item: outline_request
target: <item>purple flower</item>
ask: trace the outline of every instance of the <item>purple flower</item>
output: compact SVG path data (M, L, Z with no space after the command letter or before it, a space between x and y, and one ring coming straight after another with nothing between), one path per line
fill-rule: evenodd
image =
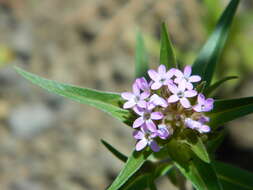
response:
M145 148L147 145L151 147L151 148L154 152L158 152L160 149L160 148L157 143L154 139L157 135L156 133L152 132L149 131L146 127L147 126L143 126L142 125L141 130L134 131L133 134L134 138L139 141L136 144L136 151L139 151Z
M198 121L202 123L202 124L206 123L210 121L210 118L205 116L201 116Z
M147 81L144 77L140 77L142 78L137 78L136 81L136 83L140 90L141 89L143 92L143 94L146 94L146 96L149 96L151 92L149 83Z
M185 126L189 128L197 130L201 133L207 133L211 131L209 130L211 130L209 126L202 123L198 121L196 121L190 118L186 118L185 121Z
M132 108L137 105L140 107L145 107L146 105L145 99L148 98L149 94L145 93L141 93L140 89L137 84L136 82L135 82L132 87L133 93L131 92L125 92L121 93L121 97L126 100L128 100L128 101L124 103L123 108L126 109Z
M140 108L138 107L134 108L134 110L140 117L136 119L133 123L133 128L137 128L143 125L144 124L146 124L147 128L151 131L153 131L153 132L157 130L156 127L155 122L154 124L153 120L160 120L164 117L162 113L160 112L152 112L152 110L155 106L151 103L147 102L145 108Z
M157 133L157 134L160 138L165 140L166 139L169 137L170 133L166 125L164 124L160 124L159 126L158 124L158 129L156 133Z
M197 101L198 102L197 105L193 106L194 111L199 112L207 112L213 109L213 105L214 101L212 98L205 99L205 96L204 95L200 93L198 96Z
M167 85L173 81L171 79L174 74L174 69L170 69L167 73L166 71L166 67L164 65L160 65L158 68L158 72L157 72L154 70L150 70L149 69L148 74L150 77L154 82L153 84L152 82L151 89L156 90L160 88L164 85Z
M199 82L201 79L201 77L197 75L195 75L191 76L192 70L191 66L185 66L183 74L180 70L176 69L175 72L174 70L176 77L174 81L174 82L178 84L183 83L185 83L187 89L192 90L193 88L193 87L192 83Z
M166 108L168 105L167 101L161 97L156 94L153 94L150 98L150 102L157 106L160 106Z
M168 100L169 103L173 103L179 101L180 101L181 105L185 108L189 108L192 106L187 98L193 97L197 95L197 91L193 90L186 90L185 84L183 83L181 83L177 86L173 84L168 85L168 87L172 94L168 99Z

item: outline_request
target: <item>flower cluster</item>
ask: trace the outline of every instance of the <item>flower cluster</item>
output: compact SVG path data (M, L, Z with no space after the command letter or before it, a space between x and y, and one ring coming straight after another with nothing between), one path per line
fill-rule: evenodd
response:
M137 140L136 149L138 152L148 146L155 152L161 150L157 142L160 140L165 140L169 138L175 130L181 130L185 128L196 130L200 133L207 133L210 131L210 127L205 123L209 123L209 118L204 115L204 112L207 112L213 109L213 104L214 100L211 98L205 98L205 96L197 91L193 84L201 81L201 77L197 75L191 75L192 70L190 66L186 66L183 72L178 69L174 68L167 71L165 65L159 65L158 71L150 70L147 72L151 80L149 83L144 77L140 78L137 78L132 86L132 92L124 92L121 94L122 98L126 101L123 106L124 109L132 109L138 118L134 121L132 126L135 130L132 136Z

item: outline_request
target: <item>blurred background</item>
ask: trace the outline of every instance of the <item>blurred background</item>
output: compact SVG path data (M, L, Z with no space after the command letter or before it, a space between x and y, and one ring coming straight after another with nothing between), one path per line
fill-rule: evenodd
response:
M33 85L16 74L12 67L16 65L41 76L63 82L102 90L119 92L130 90L134 75L135 34L138 29L143 33L148 51L151 67L158 65L160 25L162 21L166 21L172 40L176 47L177 56L182 64L191 64L200 48L213 28L228 0L70 0L0 0L0 190L94 190L105 189L112 181L123 165L107 151L100 142L101 137L106 140L126 154L130 153L134 145L134 141L131 136L131 129L102 112L88 106L79 104L49 93ZM240 78L229 82L217 92L216 97L227 98L247 96L253 96L253 36L253 0L243 0L240 5L226 48L219 65L216 77L236 75ZM229 135L225 140L222 147L218 151L217 158L253 171L253 115L228 123ZM162 180L160 184L162 189L168 189L168 181Z

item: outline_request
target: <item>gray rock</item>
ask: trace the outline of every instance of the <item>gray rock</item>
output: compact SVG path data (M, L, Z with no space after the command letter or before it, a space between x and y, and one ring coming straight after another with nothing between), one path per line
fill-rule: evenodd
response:
M33 105L22 105L15 108L10 115L9 120L10 127L14 135L21 138L29 139L39 134L44 130L49 128L53 126L54 121L54 117L52 111L48 108L45 106L41 104L35 104Z

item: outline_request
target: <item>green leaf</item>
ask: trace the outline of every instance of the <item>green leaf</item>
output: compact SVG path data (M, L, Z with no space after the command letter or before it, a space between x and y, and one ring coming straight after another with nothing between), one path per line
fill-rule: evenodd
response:
M210 160L209 155L203 142L202 143L202 139L200 137L196 137L196 138L195 142L191 142L187 141L186 143L190 146L190 148L201 160L205 162L210 163Z
M111 145L102 139L101 140L102 144L116 157L123 162L126 162L128 158L128 157L124 155L124 154L120 152Z
M227 128L223 128L222 130L213 131L215 132L209 134L208 141L206 142L206 146L211 155L213 154L211 153L214 153L221 144L223 141L228 132Z
M148 162L145 162L143 166L144 170L145 171L140 171L140 170L134 174L122 188L119 189L126 190L142 190L148 187L148 181L151 180L153 181L154 180L159 177L166 175L170 172L173 167L173 165L170 161L170 163L164 163L157 165L154 172L149 166L146 165L146 169L144 165ZM147 169L148 166L148 171Z
M165 23L163 23L161 29L161 41L160 58L160 64L162 64L166 66L167 68L168 69L172 67L177 67L177 63L175 54L173 48L172 44L169 37Z
M146 50L143 38L140 32L137 32L136 39L136 47L135 64L136 78L143 77L145 77L147 80L148 78L147 72L149 68L148 63L148 59Z
M129 183L125 186L119 189L122 190L143 190L147 188L148 186L148 182L150 175L151 174L143 174L145 175L140 175L131 180L129 180Z
M214 104L214 109L210 112L207 115L211 118L211 122L210 120L209 125L214 127L217 126L221 125L225 123L233 120L240 117L244 116L253 112L253 97L245 97L247 98L230 99L220 100L216 100Z
M151 154L151 150L147 151L143 150L145 151L138 152L134 151L127 161L123 168L117 177L107 190L117 190L127 182L130 177L134 175L137 170L142 166L147 159L150 154Z
M220 184L216 175L216 173L211 164L207 163L204 162L197 157L189 148L185 143L181 143L175 140L171 140L167 145L167 149L170 156L173 160L175 164L185 177L191 181L194 187L198 190L222 190L222 188Z
M125 123L130 124L130 119L131 115L129 111L121 108L122 106L122 100L119 94L116 94L107 92L103 92L86 88L82 88L66 84L60 83L40 77L31 73L25 71L20 68L16 67L16 71L21 75L32 82L33 83L49 91L81 103L87 104L95 107L103 111L124 122Z
M206 96L210 96L210 94L223 84L225 82L233 79L237 79L239 77L235 76L229 76L227 77L226 77L218 81L212 85L207 88L204 93Z
M234 167L234 166L220 162L215 162L214 165L216 169L218 176L223 186L224 190L253 190L253 173L251 173L242 169Z
M239 3L239 0L231 0L229 4L223 13L218 22L215 29L204 46L201 50L196 60L193 65L193 74L197 74L201 76L203 81L207 81L207 87L210 85L214 72L217 63L219 59L221 53L224 48L225 44L232 21Z

